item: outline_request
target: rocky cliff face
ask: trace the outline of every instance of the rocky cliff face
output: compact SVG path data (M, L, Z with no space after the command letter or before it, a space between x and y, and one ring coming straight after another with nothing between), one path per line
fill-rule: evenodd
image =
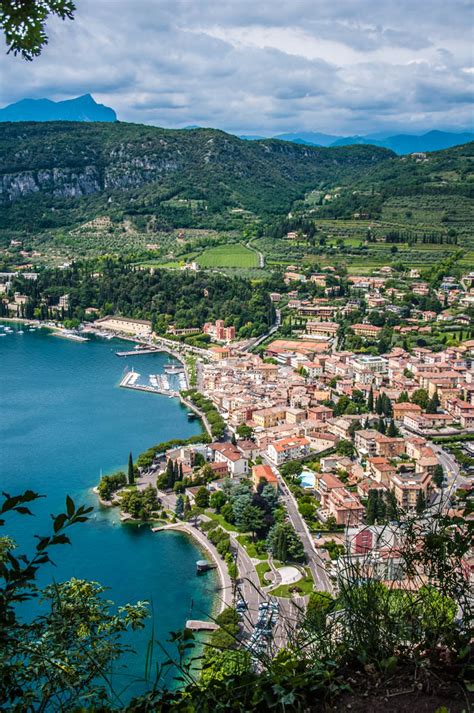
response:
M135 190L145 187L147 205L166 191L171 194L181 193L186 196L221 200L221 204L243 205L251 210L264 208L268 203L274 208L281 203L285 207L308 187L322 180L336 181L391 158L392 154L384 149L363 146L340 149L322 149L276 141L248 142L215 130L174 131L138 125L114 123L92 124L64 122L26 123L0 124L0 204L4 205L32 196L71 199L103 192L106 199L108 192Z
M0 203L12 202L34 193L45 192L55 197L66 198L74 198L95 193L103 189L98 168L94 166L87 166L81 169L54 168L35 171L24 171L14 174L5 174L0 177Z

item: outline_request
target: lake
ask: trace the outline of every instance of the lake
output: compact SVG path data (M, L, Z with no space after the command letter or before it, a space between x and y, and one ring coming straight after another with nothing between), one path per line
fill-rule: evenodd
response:
M136 457L153 444L179 437L185 438L201 432L199 421L188 421L186 410L177 399L119 388L118 384L126 365L141 373L141 381L146 381L149 374L161 373L170 356L161 353L122 358L116 357L115 351L130 349L130 343L120 340L93 339L80 343L54 336L46 329L31 331L25 326L9 324L13 331L0 339L0 489L14 495L30 489L48 497L33 503L35 518L15 515L9 518L5 529L19 544L18 552L32 552L33 534L46 534L50 528L49 514L63 511L67 493L77 502L95 506L90 522L71 528L72 546L60 547L52 554L56 566L43 574L43 578L63 581L73 577L95 580L109 588L108 597L118 604L146 599L153 603L155 637L164 643L170 631L183 628L187 618L205 618L212 610L217 584L216 575L212 571L200 578L195 575L195 562L203 555L187 536L176 532L151 533L149 526L120 525L116 509L100 509L92 490L101 475L126 466L129 451ZM150 638L150 621L145 630L134 634L128 639L139 653L126 656L127 671L119 675L117 686L129 685L128 696L146 690L146 684L135 679L143 677L146 646Z

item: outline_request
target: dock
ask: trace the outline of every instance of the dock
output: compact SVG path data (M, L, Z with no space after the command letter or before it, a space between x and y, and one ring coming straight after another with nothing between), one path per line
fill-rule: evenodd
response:
M135 356L137 355L158 353L162 350L155 348L144 348L142 349L137 349L125 351L119 351L115 353L119 357Z
M178 397L179 393L171 390L161 388L157 385L146 385L137 383L140 374L132 370L125 374L119 384L120 387L140 391L162 395L170 397Z
M186 628L192 631L213 631L219 628L219 627L216 623L208 621L196 620L188 620L186 623Z

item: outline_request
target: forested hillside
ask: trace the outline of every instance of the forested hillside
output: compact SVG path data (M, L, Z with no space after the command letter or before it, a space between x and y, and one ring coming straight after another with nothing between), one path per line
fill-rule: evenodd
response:
M33 230L40 230L83 222L104 213L121 218L124 212L175 226L225 227L225 222L218 219L230 212L248 211L261 217L287 211L293 202L311 188L349 182L380 163L390 162L394 156L390 151L376 147L361 146L332 149L303 146L272 140L249 142L213 129L171 130L132 124L89 124L69 122L7 124L0 126L0 202L3 206L0 227Z

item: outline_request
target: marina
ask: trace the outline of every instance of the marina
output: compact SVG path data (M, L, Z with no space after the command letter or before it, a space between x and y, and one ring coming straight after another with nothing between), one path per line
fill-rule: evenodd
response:
M168 379L165 375L150 375L149 379L150 383L148 384L142 384L137 382L140 377L140 374L132 369L131 371L126 372L120 382L119 386L125 388L168 396L172 398L179 396L179 392L171 389Z

